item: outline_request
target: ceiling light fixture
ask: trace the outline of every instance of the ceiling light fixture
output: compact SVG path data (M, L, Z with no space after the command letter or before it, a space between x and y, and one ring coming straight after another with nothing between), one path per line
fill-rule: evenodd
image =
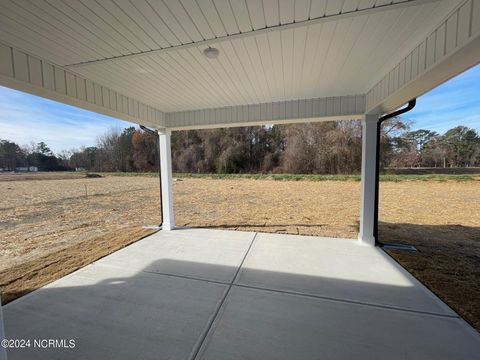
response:
M217 58L220 52L219 51L217 48L207 47L203 52L206 57L210 59L214 59Z

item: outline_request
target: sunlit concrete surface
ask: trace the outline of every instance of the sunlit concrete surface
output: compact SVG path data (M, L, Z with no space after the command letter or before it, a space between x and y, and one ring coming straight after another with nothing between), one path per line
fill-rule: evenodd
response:
M8 351L8 359L321 359L472 359L480 353L480 335L380 249L361 245L355 240L199 229L179 229L150 236L5 306L4 315L6 339L75 339L75 347L39 349L33 347Z
M322 238L291 235L258 234L250 252L238 277L237 284L296 293L305 294L328 298L403 309L421 311L444 315L454 315L453 311L423 286L382 250L368 246L363 246L355 241L330 238Z

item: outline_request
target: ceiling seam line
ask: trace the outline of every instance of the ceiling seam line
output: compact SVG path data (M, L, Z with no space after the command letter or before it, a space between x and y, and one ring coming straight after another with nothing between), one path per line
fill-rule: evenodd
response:
M203 40L207 40L206 39L198 27L196 23L193 19L191 15L187 10L184 5L183 2L180 1L179 3L185 13L190 21L193 25L195 28L195 29Z
M29 27L24 24L20 23L16 18L25 19L23 20L28 20L24 15L20 14L17 12L13 11L15 15L16 19L4 14L5 17L16 23L22 27L25 27L31 31L33 31L39 36L58 45L58 46L62 47L62 45L56 41L53 40L45 35L45 31L47 34L51 32L43 26L39 26L42 28L42 32L39 32L35 30L33 30ZM82 50L79 49L77 47L65 49L69 52L79 57L80 59L82 56ZM81 51L78 54L77 51ZM12 11L11 9L8 10ZM41 20L40 23L42 22Z
M134 47L138 49L138 52L142 50L137 46L133 44L126 37L121 34L112 26L106 21L99 16L91 9L87 6L80 2L81 6L82 5L96 17L108 27L113 30L121 37L122 37L129 42ZM126 46L121 43L116 39L112 36L106 32L99 26L97 26L95 21L94 26L114 41L116 45L121 47L128 51L131 51ZM86 19L91 23L91 21L84 15L80 13L77 9L73 8L70 8L80 16ZM118 20L114 15L109 13L110 15L118 21Z
M60 28L49 21L48 22L44 19L40 17L38 17L38 19L44 22L60 32L75 42L79 43L80 44L86 48L97 54L97 55L94 56L102 56L100 52L97 51L97 50L83 42L84 38L80 35L79 40L75 38L72 34L65 32ZM37 16L30 11L30 10L15 2L14 4L23 9L34 17L36 17ZM57 19L54 19L57 21L62 24L66 27L72 30L74 30L68 25L61 21ZM53 15L51 16L42 9L36 8L51 17L53 17Z
M38 38L36 43L35 40L31 40L35 42L33 44L30 40L24 39L21 35L13 33L10 31L11 25L9 26L7 25L9 29L5 30L2 30L23 40L41 48L46 45L39 45L37 42L39 41L42 43L47 44L50 40L53 44L57 44L54 46L56 47L61 45L56 42L51 40L41 33L35 32L35 35L39 37ZM7 22L10 21L12 22L21 28L21 27L25 27L30 31L32 31L32 29L20 23L16 20L4 14L0 14L0 17L3 16L7 19ZM66 59L70 58L73 56L81 57L80 55L73 51L69 49L67 49L67 55L60 55ZM16 31L19 32L18 28ZM36 55L31 54L34 56Z
M182 42L178 37L176 34L165 21L159 14L155 8L151 5L149 1L146 1L146 2L156 15L162 22L165 26L170 32L173 36L178 42L180 44L182 44ZM177 45L173 46L168 48L172 48L180 46L181 45ZM159 51L163 49L161 48L151 51ZM165 49L169 49L167 48L162 48ZM166 42L169 43L169 41Z
M228 37L229 34L224 22L219 12L215 3L216 2L212 2L213 8L215 9L215 13L216 13L221 24L225 33Z
M104 20L103 20L106 24L116 32L128 42L132 45L138 48L138 46L136 45L124 35L114 26L108 22ZM114 14L109 11L97 1L94 1L98 4L97 5L104 9L104 11L110 14L112 18L113 18L119 23L123 25L121 21ZM144 41L137 36L126 26L125 27L131 34L134 37L146 47L150 47ZM140 26L129 17L135 24L145 32ZM160 48L160 46L156 41L152 39L153 42L156 43L159 48ZM134 7L133 3L132 6ZM140 48L139 51L141 51Z
M135 2L129 1L132 7L136 9L136 10L140 15L151 27L155 29L157 34L160 35L161 39L167 44L172 47L172 44L158 31L147 16L137 7L139 6L135 6ZM149 36L154 42L158 44L158 42L150 36ZM136 35L128 29L132 34L132 35L136 37ZM162 48L159 44L159 49L162 49L166 47ZM146 32L144 28L142 27L141 27L144 32ZM159 20L163 22L162 18Z
M147 59L137 59L142 61L143 65L139 64L135 62L136 65L144 67L146 66L152 69L154 78L158 79L162 85L166 82L164 78L163 80L155 69L155 66L160 68L165 71L168 75L165 77L169 77L168 81L174 80L184 84L184 80L180 79L176 73L180 73L179 71L173 68L171 64L166 63L166 60L162 58L160 59L167 64L166 65L170 66L170 70L163 65L156 61L158 59L152 58ZM174 89L172 87L166 88L162 86L162 88L169 94L170 98L174 99L182 96L186 97L190 102L196 100L190 95L185 96L185 93L180 90ZM155 91L158 89L152 85L148 86L153 90L151 91ZM147 63L146 60L152 61L152 64ZM175 94L173 98L171 93ZM133 62L136 59L132 59Z
M361 36L364 31L367 24L370 18L368 15L367 17L362 25L360 30L356 35L355 40L350 48L347 53L344 60L342 65L341 66L337 71L337 75L345 72L344 71L345 66L350 58L350 57L355 46L358 42L358 40ZM336 84L337 86L338 88L338 84Z
M121 53L122 53L124 49L126 51L131 51L126 47L120 43L112 36L105 31L98 25L93 20L93 22L87 17L78 11L74 8L67 4L64 5L68 6L71 10L72 12L76 13L78 17L85 19L88 22L99 31L99 32L105 34L102 36L106 36L115 46L109 44L112 48ZM116 48L123 48L123 50L119 50ZM102 18L102 22L107 23L103 20Z
M233 64L230 58L230 57L225 50L222 44L220 44L221 49L224 51L225 55L226 62L228 63L235 74L235 77L236 75L238 81L237 81L243 90L243 93L248 95L249 93L249 89L247 88L242 80L242 74L240 74L236 67ZM244 99L246 99L243 95ZM249 102L247 101L246 101L247 103Z
M301 92L302 92L300 83L302 83L303 79L303 74L305 66L306 55L307 47L307 41L309 37L309 34L311 37L311 28L309 25L306 29L305 39L303 43L303 44L302 65L300 71L297 82L298 86L295 90L297 94L297 97L302 97Z
M266 94L268 98L269 96L270 98L269 94L268 83L267 86L262 86L262 81L257 77L259 77L257 73L257 66L255 66L254 62L250 53L248 49L244 39L242 39L242 43L245 50L246 56L247 57L252 69L253 69L253 73L255 74L255 78L258 86L259 85L261 86L258 88L263 88L261 91L264 99ZM262 71L263 73L263 68Z
M121 93L117 90L114 89L118 88L122 88L121 87L119 82L117 85L113 86L113 87L109 85L108 87L117 92L118 92L123 95L126 96L133 98L131 95L126 95L128 94ZM132 88L135 83L134 84L133 79L127 78L125 78L126 82L131 84ZM104 78L104 81L109 82L115 83L115 81L110 80L106 78ZM102 76L102 72L96 74L96 76L101 78ZM144 98L152 100L155 98L150 98L150 96L147 96ZM157 108L158 105L153 106L153 105L150 106ZM85 77L85 75L79 74L80 76ZM108 71L107 69L103 69L102 71ZM110 72L111 75L115 74ZM99 85L104 86L104 85L99 84Z
M253 91L254 97L258 100L256 101L260 101L260 97L258 95L257 90L258 90L253 84L250 77L249 77L241 58L238 53L234 43L232 41L231 44L231 49L235 55L239 63L244 74L244 78L247 79L247 80L250 85L251 89L253 89Z
M117 50L96 34L68 14L66 13L62 10L57 7L54 6L47 1L47 4L52 7L56 9L56 11L57 11L62 14L67 18L74 23L76 23L78 27L83 28L86 32L90 33L92 37L97 39L99 43L103 45L99 47L103 50L107 52L112 53L108 48L109 47L114 50L114 54L116 52L122 53L121 52ZM76 30L71 27L72 26L66 25L68 27L74 31L75 32ZM69 7L71 10L71 7L66 4L63 3L64 5ZM103 47L104 44L106 44L107 48ZM124 55L120 55L119 57L126 56ZM70 65L63 65L67 67ZM114 56L116 55L111 55Z
M231 13L232 11L233 18L235 22L236 28L237 28L239 32L241 32L239 24L237 18L236 18L234 10L231 4L231 0L228 0L228 5L230 9Z
M167 54L176 66L181 69L186 73L190 74L190 77L196 78L194 74L198 73L194 70L193 73L186 68L184 64L183 64L173 57L171 55ZM191 83L187 76L186 81L190 82L192 87L197 88L197 91L203 88L206 92L211 94L214 98L218 96L207 86L201 83L206 79L202 76L201 76L204 80L198 82L201 87L197 87L192 81ZM206 70L195 58L194 55L189 52L188 51L188 55L196 61L199 66L208 74L207 78L209 77L216 82L212 76ZM178 57L182 59L187 65L189 62L184 56L186 54L177 53ZM211 101L208 96L203 99L210 103ZM220 88L219 84L216 85ZM197 75L200 76L200 73ZM162 60L166 61L165 59ZM171 64L168 65L172 66Z
M314 24L341 20L341 19L358 16L385 11L404 8L414 6L422 5L426 3L438 1L439 0L413 0L409 1L365 9L356 11L352 11L326 16L319 17L312 19L273 26L251 31L239 33L217 37L203 41L187 43L183 43L179 41L180 45L163 48L154 49L150 51L141 52L95 60L71 64L65 65L67 67L78 67L91 65L102 62L115 61L130 57L142 56L162 52L174 51L183 48L206 46L218 42L231 40L237 38L258 35L258 34L271 32L306 26ZM152 8L157 13L156 11Z
M161 0L164 6L165 6L172 16L172 17L177 23L181 29L190 40L191 42L195 42L191 35L189 33L184 27L175 14L168 6L168 5L165 1ZM184 5L180 2L180 3L182 6ZM188 12L187 15L188 17Z
M219 64L223 71L228 77L230 81L231 85L232 83L237 92L244 101L246 100L245 95L245 93L248 93L248 89L247 91L244 87L243 89L243 93L242 91L239 87L238 83L241 81L232 81L232 75L227 70L224 65L223 62L219 61ZM227 56L227 60L229 64L230 63L232 70L233 68L233 66L232 66L230 61ZM237 80L241 80L240 79L235 70L235 75L237 76Z
M262 68L263 76L265 80L266 86L269 96L270 101L272 101L272 90L270 82L270 76L267 75L267 73L263 58L262 54L261 54L259 46L257 37L254 38L254 39L260 63Z
M219 75L217 70L212 66L210 66L210 71L208 71L204 65L200 62L198 60L195 56L195 55L191 53L190 49L188 49L187 52L192 59L193 57L193 59L211 79L219 88L224 95L226 93L223 89L227 89L230 91L228 82L221 80L221 86L217 79L221 79L221 77L217 75ZM188 62L179 52L179 56L183 58L188 64ZM235 100L231 98L229 93L227 92L227 97L231 99L231 100ZM215 73L216 75L217 76L212 76L211 73ZM238 93L238 88L237 91Z

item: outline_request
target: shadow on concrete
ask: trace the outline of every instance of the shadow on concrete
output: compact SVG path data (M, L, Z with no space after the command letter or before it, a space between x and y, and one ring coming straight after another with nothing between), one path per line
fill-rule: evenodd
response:
M28 348L9 350L8 359L191 359L197 354L207 335L207 342L213 348L211 359L307 359L327 357L332 359L353 358L378 358L390 354L389 359L404 359L405 346L412 351L416 349L417 359L468 359L480 346L480 339L476 333L453 315L446 315L438 301L406 279L398 284L377 283L244 268L240 273L236 267L159 258L140 271L99 264L91 265L59 281L52 286L40 289L5 306L4 315L6 337L16 339L52 339L75 340L75 348ZM207 277L232 273L230 281L208 281ZM220 329L218 334L212 335L213 329Z

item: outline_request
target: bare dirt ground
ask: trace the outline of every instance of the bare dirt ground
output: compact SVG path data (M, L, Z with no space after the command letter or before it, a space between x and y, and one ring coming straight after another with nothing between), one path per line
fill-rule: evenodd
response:
M60 179L51 174L21 176L1 174L0 179L0 290L5 303L133 242L151 233L141 227L159 222L158 178L146 177L120 177L86 178L82 175L62 174ZM480 180L471 181L406 181L381 183L380 235L383 241L408 243L417 246L420 252L408 253L389 251L391 255L480 331ZM285 181L240 179L228 180L197 179L187 178L174 181L175 214L177 225L354 238L358 231L359 203L359 181Z

